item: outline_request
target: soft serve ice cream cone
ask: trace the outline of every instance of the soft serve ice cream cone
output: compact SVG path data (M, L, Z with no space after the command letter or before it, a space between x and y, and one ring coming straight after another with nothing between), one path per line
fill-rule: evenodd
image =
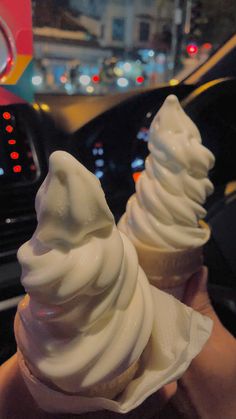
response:
M206 211L203 207L206 197L213 192L213 185L207 177L209 169L214 166L214 155L202 145L200 133L195 125L182 109L176 96L170 94L165 101L151 124L148 147L150 152L145 162L145 168L136 183L136 192L128 201L125 212L118 224L120 230L128 235L135 246L139 257L139 262L153 285L163 289L169 289L178 287L182 284L195 272L199 269L202 263L202 247L209 238L210 232L206 225L201 221L206 215Z
M133 246L127 237L118 231L106 202L99 181L69 154L55 151L50 157L49 172L36 197L36 208L38 225L31 239L19 249L18 257L22 267L22 282L28 294L19 305L15 322L15 333L18 346L17 362L26 386L40 408L46 412L81 414L98 411L97 417L101 417L99 411L126 413L131 412L132 417L151 417L149 397L167 383L177 380L186 370L194 357L199 353L209 336L212 324L210 320L157 289L150 286L144 273L138 265L137 255Z
M153 325L153 307L151 291L145 275L139 267L136 253L128 238L117 230L113 217L107 205L99 181L75 159L67 153L59 151L50 155L49 172L36 197L36 207L38 226L31 239L18 250L18 258L22 268L22 282L28 294L19 305L15 323L15 331L19 354L30 374L49 388L65 394L113 398L122 391L135 375L139 364L139 360L149 340Z

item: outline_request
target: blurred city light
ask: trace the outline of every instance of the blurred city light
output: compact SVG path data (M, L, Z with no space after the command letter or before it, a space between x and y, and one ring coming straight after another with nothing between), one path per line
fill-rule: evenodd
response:
M193 44L189 44L186 46L186 50L188 54L192 56L192 55L196 55L198 51L198 47L197 45L192 43Z
M32 77L32 84L35 86L39 86L41 85L43 80L42 77L43 76L37 75L36 75Z
M79 78L79 82L84 86L86 86L90 83L91 79L88 75L81 75Z
M142 76L138 76L137 78L136 76L136 81L138 84L142 84L144 81L144 77Z
M92 78L93 83L99 83L100 82L100 78L99 75L95 74L97 75L93 75Z
M154 53L155 54L153 50L149 50L148 55L150 57L154 57Z
M122 69L120 67L116 66L115 68L114 66L114 73L117 77L121 77L124 73Z
M123 67L126 72L130 72L132 68L132 67L131 63L127 62L126 61L123 65Z
M73 94L74 93L74 89L71 83L66 83L65 86L65 88L68 94Z
M203 44L202 47L207 50L210 50L212 48L212 44L208 42L207 42Z
M68 80L66 76L64 75L63 74L60 78L61 83L65 84L67 81Z
M90 94L94 92L94 87L92 86L87 86L86 89L86 91Z
M127 78L121 77L122 78L118 78L117 83L118 86L123 88L128 86L129 84L129 82Z

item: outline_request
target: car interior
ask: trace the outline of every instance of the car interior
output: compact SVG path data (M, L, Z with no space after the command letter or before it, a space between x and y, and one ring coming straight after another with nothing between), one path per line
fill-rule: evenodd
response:
M139 174L144 168L145 159L148 153L147 145L149 128L153 118L168 94L173 93L178 97L186 112L198 126L202 137L203 144L215 154L216 162L210 176L216 190L206 203L208 213L206 219L211 229L211 238L205 248L204 261L209 270L209 291L215 308L222 322L236 336L236 290L235 286L236 274L236 246L235 242L236 226L235 218L236 204L236 121L235 114L236 92L236 76L231 70L235 61L236 47L193 83L189 82L191 77L174 86L167 84L161 87L141 89L129 93L89 98L79 96L53 95L37 95L33 104L21 104L1 106L0 111L1 124L0 165L4 170L0 177L0 315L1 322L0 335L0 364L9 358L16 350L13 329L14 317L17 305L25 292L20 282L20 267L17 261L17 248L31 237L36 225L36 216L34 206L35 195L47 172L49 155L56 150L65 150L74 156L100 179L108 203L117 222L124 211L127 200L135 190L135 182ZM14 154L21 157L14 164ZM6 128L11 125L14 130L14 139L11 130Z

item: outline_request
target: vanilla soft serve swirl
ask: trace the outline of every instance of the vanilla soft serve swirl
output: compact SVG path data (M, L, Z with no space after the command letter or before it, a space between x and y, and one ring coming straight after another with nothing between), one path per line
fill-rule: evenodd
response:
M145 168L136 183L136 192L128 201L125 214L119 224L120 229L128 234L130 238L137 239L146 245L166 249L181 249L201 246L206 240L206 230L199 228L199 220L205 217L206 212L203 206L207 196L213 192L213 185L207 177L209 169L214 166L214 155L201 144L201 136L196 126L184 112L180 105L176 96L169 95L152 122L150 130L148 147L150 152L145 162Z
M32 238L19 249L18 257L22 267L22 283L29 294L19 306L15 324L15 329L18 346L30 371L41 380L67 392L78 393L95 384L108 381L119 375L140 357L150 337L153 320L153 309L149 286L143 271L139 268L136 254L132 245L126 237L118 232L98 180L69 154L59 151L51 154L48 175L38 192L36 199L38 226Z

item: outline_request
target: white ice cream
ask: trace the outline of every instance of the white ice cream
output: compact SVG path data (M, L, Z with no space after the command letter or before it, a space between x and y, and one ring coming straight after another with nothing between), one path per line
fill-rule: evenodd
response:
M201 136L196 126L182 109L176 96L170 94L165 101L151 124L148 147L150 152L145 162L145 168L136 183L136 192L128 201L126 211L119 224L119 228L131 238L136 239L147 245L163 249L178 249L193 248L203 245L206 240L206 233L204 229L199 228L199 220L204 218L206 211L202 206L207 198L213 191L213 185L207 177L209 169L214 166L214 155L201 144Z
M49 172L36 197L36 206L38 226L32 238L19 249L18 257L22 267L22 283L29 295L19 306L15 326L17 343L27 365L33 374L44 382L70 393L78 393L95 384L112 379L120 374L139 358L148 342L153 324L153 307L150 289L143 271L139 268L136 253L128 239L117 230L113 217L107 205L98 179L67 153L59 151L52 154L50 158Z

